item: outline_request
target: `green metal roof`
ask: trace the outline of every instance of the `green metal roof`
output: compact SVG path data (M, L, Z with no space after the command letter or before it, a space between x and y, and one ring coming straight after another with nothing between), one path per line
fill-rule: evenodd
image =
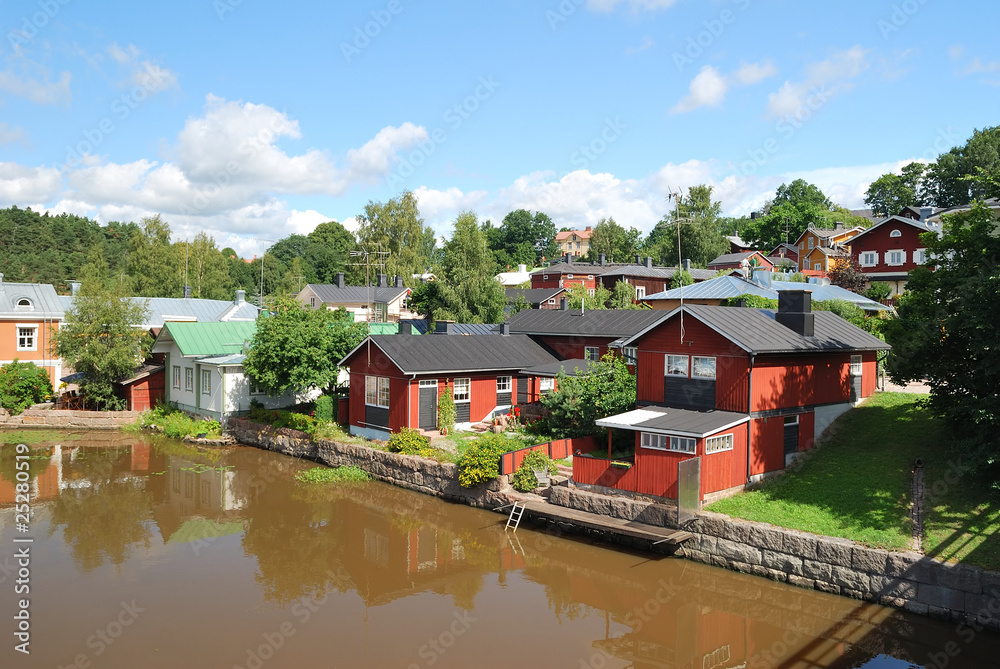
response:
M164 328L176 343L184 356L213 356L243 353L244 344L252 339L256 329L256 321L231 321L229 322L166 322Z
M398 334L399 328L399 323L368 323L369 333L372 335L393 335Z

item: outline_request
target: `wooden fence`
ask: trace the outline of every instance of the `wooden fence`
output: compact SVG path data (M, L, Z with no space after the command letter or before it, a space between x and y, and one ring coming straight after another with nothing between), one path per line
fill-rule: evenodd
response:
M576 438L556 440L508 452L501 456L499 468L500 474L513 474L522 463L528 452L536 450L543 451L553 460L563 459L577 452L590 453L598 448L598 441L593 437L580 437Z

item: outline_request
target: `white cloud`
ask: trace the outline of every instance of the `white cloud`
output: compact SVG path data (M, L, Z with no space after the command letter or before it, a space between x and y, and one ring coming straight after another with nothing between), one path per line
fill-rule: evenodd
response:
M957 44L949 46L948 51L949 57L953 60L959 60L962 56L964 52L964 45Z
M70 86L72 77L68 71L61 72L56 80L52 81L48 67L25 58L19 51L7 58L7 66L0 74L0 90L42 105L68 105L72 98Z
M638 47L630 47L625 50L626 55L631 55L647 50L653 46L654 46L655 42L651 37L645 36L643 40Z
M767 112L770 117L783 118L794 115L807 106L810 97L821 91L828 97L848 89L852 86L851 81L869 68L868 51L857 45L844 51L837 52L826 60L808 64L805 68L805 79L795 82L787 80L775 93L770 94Z
M22 206L26 202L49 202L59 195L61 187L60 171L54 168L36 167L30 167L8 162L0 162L0 200L5 206L14 205Z
M140 54L139 50L135 45L131 44L124 48L120 47L117 43L112 43L107 49L110 56L117 62L121 64L129 64L136 60Z
M19 126L12 126L5 122L0 122L0 145L17 142L26 142L26 138L25 131Z
M588 9L597 12L605 13L614 11L619 5L624 4L633 12L644 10L654 11L669 8L675 3L675 0L587 0L586 5Z
M178 86L178 74L147 59L141 59L141 52L133 43L124 48L113 42L106 50L114 61L128 70L124 83L145 88L149 93L157 93Z
M766 61L759 63L742 64L739 68L727 76L722 75L718 69L709 65L704 65L689 85L689 94L682 99L670 111L675 114L690 112L697 108L718 106L724 99L730 87L734 85L752 85L777 73L777 69L771 61Z

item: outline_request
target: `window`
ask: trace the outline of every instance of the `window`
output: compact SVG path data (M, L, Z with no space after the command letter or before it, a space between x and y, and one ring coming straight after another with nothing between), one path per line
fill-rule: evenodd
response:
M716 358L712 357L699 357L695 356L692 360L692 377L716 379Z
M852 355L850 361L850 374L853 376L862 376L862 355Z
M643 286L637 286L636 289L636 299L641 300L645 298L646 294L646 288Z
M799 244L799 246L800 250L804 251L805 249L805 242L803 242Z
M904 252L901 250L897 250L895 251L890 251L886 253L886 264L891 265L902 265L904 261Z
M455 379L454 384L454 402L469 402L471 394L471 379L467 378L462 379Z
M249 391L251 396L257 395L258 396L262 395L266 395L266 392L263 388L253 381L248 379L249 383Z
M814 248L815 243L815 239L813 237L809 237L808 240L808 245L810 249Z
M185 367L185 391L190 392L194 392L194 372L193 368Z
M552 392L554 389L554 378L550 377L541 377L540 380L540 392L544 393L547 392Z
M901 237L901 232L899 229L895 229L890 232L890 237L893 238Z
M32 310L33 306L30 300L26 298L20 298L16 304L16 308L20 310Z
M877 252L865 252L861 254L861 265L865 267L869 267L877 265Z
M644 432L641 435L641 446L644 448L663 450L667 450L669 437L662 435Z
M588 280L592 280L594 279L594 275L588 275Z
M574 277L574 275L572 274L567 274L567 279L573 279Z
M581 246L581 244L580 242L576 242L576 249L579 250L580 250Z
M669 450L674 451L692 454L696 453L696 440L692 438L676 437L670 437L670 445Z
M201 371L201 391L203 395L211 395L211 371L206 369Z
M36 341L37 330L38 326L33 324L17 324L17 351L33 351L37 350Z
M511 385L512 377L508 376L504 376L500 377L497 377L497 393L511 393Z
M316 304L315 305L316 299L315 297L311 297L309 298L310 306L311 308L315 308Z
M554 305L556 302L557 301L553 298L551 298L546 302L550 305Z
M365 401L366 405L384 408L389 408L389 379L386 377L380 377L366 376Z
M919 264L924 264L927 260L927 253L926 249L918 249L913 252L913 262Z
M590 296L594 296L595 294L595 289L591 288L587 290L588 295Z
M716 437L711 437L706 439L705 448L705 453L708 454L733 450L733 434L727 434Z
M633 365L637 365L637 347L623 347L623 356L627 364Z
M799 423L799 415L793 416L788 416L784 418L784 427L793 426L797 426Z
M600 351L599 347L592 347L588 346L584 348L584 359L589 361L591 360L595 361L600 359Z
M822 271L822 264L820 263L814 263L813 267L814 271Z
M383 323L387 322L388 318L388 305L384 302L376 302L374 305L374 322Z
M176 365L172 367L172 387L175 389L180 389L181 385L181 367Z
M665 375L682 376L686 378L688 377L688 357L680 355L666 355Z

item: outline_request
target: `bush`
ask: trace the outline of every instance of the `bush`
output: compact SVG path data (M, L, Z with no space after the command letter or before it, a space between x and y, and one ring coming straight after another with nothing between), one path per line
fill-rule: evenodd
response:
M312 434L316 431L317 423L316 419L309 415L283 410L272 410L258 405L252 407L247 417L255 422L268 424L276 428L288 428Z
M32 405L46 401L50 398L53 392L52 386L46 371L30 362L21 363L15 358L12 362L0 367L0 405L10 413L16 415Z
M203 433L212 439L221 436L221 424L217 421L208 419L200 420L193 418L179 409L163 405L159 405L140 414L138 420L138 425L143 428L161 432L168 437L179 439L188 436L197 436Z
M337 404L336 399L328 395L321 395L315 402L315 407L314 416L319 423L335 422L337 418Z
M427 457L431 457L435 454L435 449L431 448L429 439L419 434L418 430L407 428L402 428L399 432L393 433L390 438L388 444L388 448L390 452Z
M452 388L446 382L444 391L439 399L438 410L438 425L442 433L453 434L456 417L456 409L454 401Z
M738 296L724 299L720 302L720 306L733 307L744 305L748 308L761 309L778 309L778 300L772 299L752 294L744 294Z
M369 474L363 470L355 466L344 466L336 468L317 467L299 472L295 475L296 480L303 483L315 484L322 483L349 483L364 482L370 480Z
M499 460L504 453L522 447L521 441L496 434L487 434L475 440L458 460L459 474L459 482L464 487L471 488L495 479L499 476Z
M874 301L880 301L888 299L892 292L891 286L887 282L876 281L871 283L868 289L865 293L865 296Z
M512 486L517 490L523 492L529 492L537 487L537 479L534 473L534 469L547 469L550 475L555 474L557 470L555 463L543 452L539 450L534 450L527 453L521 465L515 473L512 480Z

